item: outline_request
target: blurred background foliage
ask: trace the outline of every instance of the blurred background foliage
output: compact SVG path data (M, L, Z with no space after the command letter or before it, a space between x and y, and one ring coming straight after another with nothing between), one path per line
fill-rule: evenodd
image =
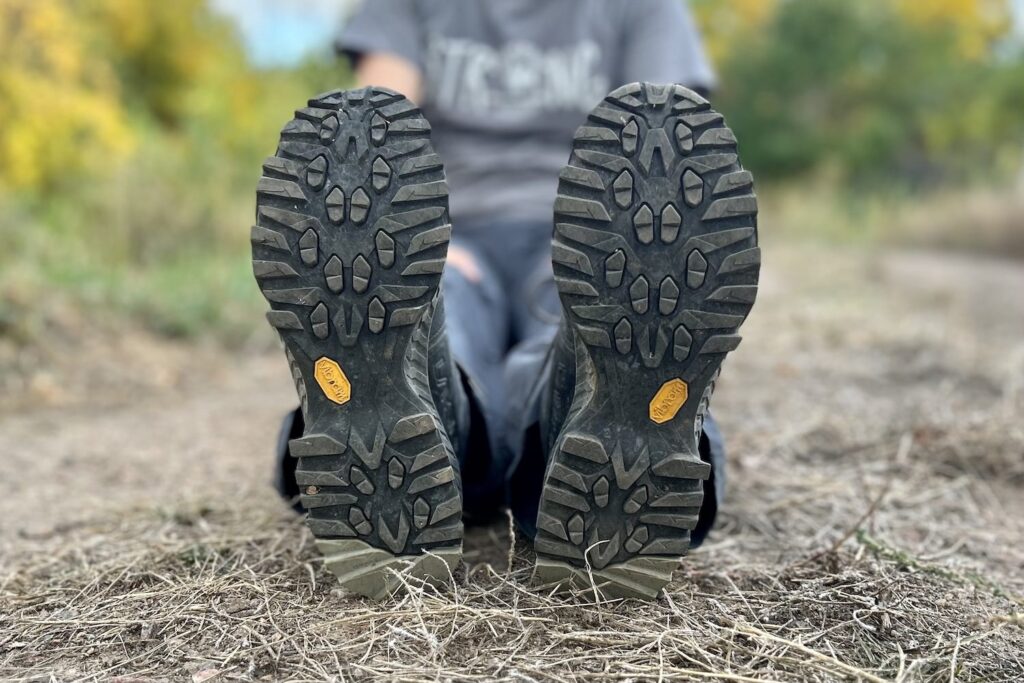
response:
M263 308L249 275L247 236L260 160L273 151L277 131L295 106L313 94L351 82L347 66L324 50L289 68L257 68L247 56L235 25L213 11L205 0L0 0L0 244L0 337L30 340L53 321L47 316L62 305L94 320L130 317L164 334L189 336L210 328L229 341L245 340ZM840 240L903 239L1024 253L1020 178L1024 146L1024 56L1019 38L1014 41L1008 0L691 0L723 85L714 98L739 136L745 163L757 173L771 231ZM48 311L39 311L40 291L50 294Z
M296 67L259 70L250 65L233 24L212 11L205 0L89 0L0 0L0 155L0 235L7 248L0 250L0 333L31 339L46 320L31 309L44 290L60 289L68 305L102 318L127 312L162 333L188 335L212 325L230 334L246 330L256 306L245 261L254 185L262 158L272 153L278 131L296 105L312 95L351 80L345 65L320 55Z
M721 69L722 88L718 101L742 143L745 165L776 180L830 167L846 180L887 185L895 181L914 185L962 179L976 173L1013 170L1019 165L1024 121L1024 62L1019 47L1008 43L1011 20L1008 3L994 0L749 0L700 0L695 5L705 27L709 47Z

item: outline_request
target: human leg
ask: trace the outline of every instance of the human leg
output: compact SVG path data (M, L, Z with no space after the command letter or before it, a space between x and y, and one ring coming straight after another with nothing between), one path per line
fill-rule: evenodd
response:
M458 451L462 477L465 511L469 517L485 519L498 512L504 504L504 468L497 442L501 438L500 421L504 415L505 393L502 365L509 332L508 299L498 275L491 262L477 246L472 231L469 237L453 239L452 249L461 260L449 262L442 277L442 291L445 299L447 337L469 413L466 430L460 435L462 447Z

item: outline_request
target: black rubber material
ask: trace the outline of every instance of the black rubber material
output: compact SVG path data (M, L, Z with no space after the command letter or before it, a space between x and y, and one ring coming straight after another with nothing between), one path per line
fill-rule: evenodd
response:
M385 597L401 580L393 571L412 563L414 575L443 580L458 560L463 535L461 494L452 446L432 400L428 380L427 342L451 230L443 166L430 146L430 126L414 105L398 93L378 88L326 93L313 99L284 127L276 154L265 162L257 193L257 219L252 231L254 273L271 308L266 317L282 336L307 425L303 435L290 441L290 452L299 459L295 476L308 522L329 567L348 588L373 597Z
M636 83L617 89L593 110L576 135L569 165L562 171L555 208L553 257L556 280L575 351L575 389L572 403L549 460L537 524L538 577L546 583L600 583L608 595L651 597L669 580L696 524L710 467L698 457L698 442L703 418L724 356L739 344L738 330L756 297L760 259L756 231L756 206L751 175L739 166L734 135L702 97L680 86Z

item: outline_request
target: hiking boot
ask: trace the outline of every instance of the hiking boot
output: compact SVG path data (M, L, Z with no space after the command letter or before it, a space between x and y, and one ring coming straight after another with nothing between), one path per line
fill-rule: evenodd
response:
M380 599L411 578L446 581L460 558L463 532L460 481L451 437L459 432L461 387L447 349L439 289L450 233L447 188L442 163L431 147L429 126L417 107L399 93L379 88L329 92L311 100L283 129L276 155L266 160L257 191L257 220L252 232L254 274L271 309L266 317L282 338L301 404L304 431L288 445L298 461L294 476L310 528L327 567L348 590Z
M702 424L723 358L741 342L737 332L755 300L760 260L756 231L756 203L750 174L739 166L735 137L702 97L677 85L630 84L614 91L590 113L588 121L577 131L569 164L561 174L556 205L552 263L565 317L555 349L549 433L553 435L537 521L537 579L546 584L596 585L607 597L655 597L689 547L691 530L696 526L711 466L698 455Z

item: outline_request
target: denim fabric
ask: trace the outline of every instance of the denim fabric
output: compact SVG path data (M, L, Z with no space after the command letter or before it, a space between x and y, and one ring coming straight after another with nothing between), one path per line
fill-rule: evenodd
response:
M471 253L479 278L475 282L450 264L444 271L441 290L445 303L449 347L457 365L462 372L475 413L484 418L486 439L472 438L470 448L459 456L464 474L464 490L470 511L484 517L489 512L484 505L496 510L508 505L505 482L517 449L510 447L509 416L523 414L523 387L535 384L542 369L531 348L546 349L558 328L560 308L552 277L550 254L551 223L501 223L488 225L462 225L455 232L451 245ZM487 472L483 478L466 475Z

